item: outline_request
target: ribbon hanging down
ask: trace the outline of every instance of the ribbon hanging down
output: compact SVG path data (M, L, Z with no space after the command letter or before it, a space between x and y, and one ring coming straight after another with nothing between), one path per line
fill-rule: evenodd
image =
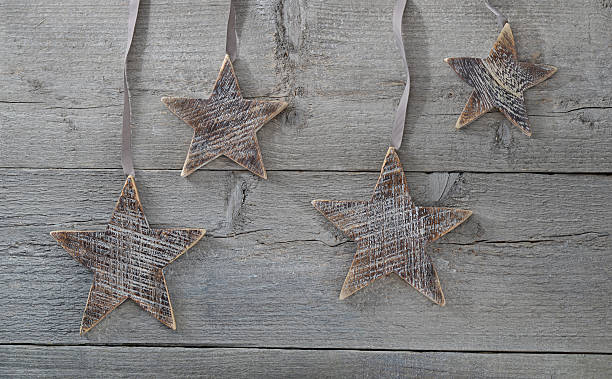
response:
M500 28L503 28L504 26L508 21L508 20L505 15L504 15L497 9L490 4L489 0L485 0L485 4L488 9L493 13L494 13L497 19L497 23Z
M395 5L393 11L393 17L392 21L394 36L396 45L400 51L406 73L406 84L398 106L396 110L391 140L391 146L396 149L400 148L402 141L405 121L410 90L410 75L406 57L405 49L402 37L402 20L407 0L398 0Z
M238 57L238 40L236 28L235 0L230 0L230 8L227 25L226 38L226 53L230 58L233 63Z
M123 170L126 175L130 176L135 176L132 153L131 132L131 108L129 88L127 77L127 61L133 38L137 16L138 16L139 4L140 0L129 0L128 13L128 38L127 45L124 56L124 67L123 71L124 93L123 126L122 124L122 142L121 161Z

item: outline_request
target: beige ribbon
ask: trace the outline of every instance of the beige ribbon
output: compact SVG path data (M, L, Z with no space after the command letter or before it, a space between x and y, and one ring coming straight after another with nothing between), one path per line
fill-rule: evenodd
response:
M124 173L129 176L135 176L132 154L131 141L131 109L129 89L127 77L127 60L132 42L139 6L139 0L129 0L128 23L128 40L127 47L125 51L124 60L123 78L124 86L124 106L123 115L122 138L122 144L121 161Z
M495 14L497 19L497 23L500 28L503 28L504 26L508 21L508 19L498 10L490 4L489 0L485 0L485 4L490 11Z
M236 20L235 7L234 0L230 0L230 10L227 24L226 41L226 53L230 58L233 63L238 57L238 39L236 29Z
M395 42L400 51L406 73L406 84L398 106L396 110L391 140L391 146L396 149L400 148L402 142L408 101L410 92L410 75L406 57L405 49L402 37L402 20L407 0L398 0L394 6L392 20Z

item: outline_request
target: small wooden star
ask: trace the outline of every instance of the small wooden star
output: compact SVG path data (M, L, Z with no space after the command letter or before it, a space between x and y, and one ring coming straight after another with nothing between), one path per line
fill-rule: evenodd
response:
M104 231L55 231L50 233L73 258L91 270L94 275L94 279L83 316L80 330L81 334L86 333L108 314L127 299L131 299L168 327L177 329L164 275L162 269L184 253L201 239L205 233L205 229L154 229L150 228L143 211L133 176L128 176L109 223Z
M218 157L224 155L260 177L267 178L256 135L257 131L266 123L286 108L288 104L282 101L265 101L247 100L242 97L230 58L226 55L211 95L208 99L197 99L170 97L162 97L162 102L177 116L194 128L194 135L184 165L181 176L186 176Z
M347 235L357 243L357 250L340 294L340 299L344 299L379 278L390 274L395 273L421 293L439 305L444 305L445 301L438 277L430 257L425 251L426 244L434 241L463 223L473 212L466 210L436 207L416 207L410 197L402 166L394 148L389 147L372 199L365 201L313 200L312 205Z
M553 66L518 61L513 35L510 26L507 22L486 59L474 58L446 58L445 60L466 83L475 88L470 97L456 124L456 129L467 125L492 109L497 108L515 125L520 128L523 133L529 136L532 134L524 101L523 91L551 77L558 69Z

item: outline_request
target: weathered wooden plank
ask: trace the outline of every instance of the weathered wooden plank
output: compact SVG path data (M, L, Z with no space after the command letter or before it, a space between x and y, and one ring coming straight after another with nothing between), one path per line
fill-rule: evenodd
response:
M356 247L312 207L309 201L322 197L368 199L379 173L280 172L264 181L249 173L211 172L181 180L178 171L137 171L139 191L147 217L153 227L184 225L205 227L209 233L192 249L165 270L178 328L173 333L133 304L123 304L83 338L77 334L92 275L57 245L47 232L56 229L102 229L109 217L123 178L120 170L1 170L4 216L0 221L0 296L4 303L0 342L228 344L250 346L519 351L611 352L610 309L610 274L611 176L601 175L479 174L407 174L413 200L420 205L446 206L472 210L475 214L465 223L430 246L432 258L445 291L447 305L441 309L394 277L380 280L346 300L338 301L341 286Z
M135 378L168 375L175 377L223 377L242 378L265 377L380 377L389 378L450 376L454 377L529 378L573 377L588 378L605 377L612 374L612 358L608 355L558 354L492 354L437 352L400 352L329 350L303 350L220 348L132 347L65 346L57 347L23 346L0 346L0 375L13 377L38 376L83 377L126 377Z
M557 1L554 7L526 0L517 1L503 10L511 20L521 60L553 64L560 69L554 77L527 92L526 103L535 134L528 140L499 114L491 113L460 132L452 127L471 91L442 60L449 56L485 56L498 33L493 17L479 0L465 2L418 0L409 3L404 22L407 53L413 79L404 146L399 153L408 170L441 171L483 171L610 172L612 167L612 128L610 124L612 77L607 74L612 54L609 41L611 9L605 2L590 0L578 7L570 0ZM244 97L281 98L291 101L287 111L258 134L267 170L377 170L388 144L394 108L401 94L403 75L399 56L393 43L390 17L393 0L374 8L369 0L346 1L244 0L238 16L242 58L235 63ZM3 167L118 167L121 114L121 53L125 43L126 6L122 0L90 5L75 0L37 1L29 2L4 2L0 78L5 85L0 102L0 129L3 135L0 156ZM143 3L130 62L130 81L133 89L135 162L137 168L181 168L192 131L163 107L159 100L163 96L208 96L222 56L227 1L209 1L205 6L194 0L175 2L157 0ZM208 169L235 167L226 159L211 163Z

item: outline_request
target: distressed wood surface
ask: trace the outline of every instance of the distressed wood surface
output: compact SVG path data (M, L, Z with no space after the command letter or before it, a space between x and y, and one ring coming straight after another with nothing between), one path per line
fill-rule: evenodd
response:
M0 368L0 375L14 377L51 375L59 364L63 369L64 377L115 377L144 378L159 375L159 367L163 367L175 376L188 377L276 378L299 377L372 377L397 378L410 377L429 378L447 376L458 378L489 377L494 378L548 378L552 377L581 378L594 378L612 375L609 355L534 354L484 354L437 352L410 352L356 351L340 350L334 351L262 349L215 349L143 347L54 347L49 349L31 346L0 346L0 359L4 363Z
M511 22L521 62L558 66L559 73L525 93L525 103L535 132L529 139L496 111L458 132L453 127L472 90L442 60L450 56L484 56L498 31L494 18L481 1L409 0L403 26L412 86L403 147L399 153L415 204L470 209L475 213L461 227L432 244L429 251L445 291L447 306L440 308L392 276L379 280L343 302L337 296L357 246L310 206L314 198L370 198L391 133L393 115L405 79L391 29L392 0L240 0L237 19L241 58L234 63L243 93L256 100L288 100L288 108L257 133L269 178L264 182L221 156L187 179L178 177L192 132L158 100L168 94L205 99L218 74L219 60L224 54L227 0L143 1L127 71L132 89L135 161L140 193L152 227L202 226L210 233L165 271L179 330L167 329L131 302L125 302L83 337L77 333L92 273L76 262L47 234L52 230L104 230L121 179L119 151L123 88L121 75L127 13L125 0L90 3L77 0L0 1L0 175L0 231L0 295L3 300L0 328L0 369L11 375L48 369L51 376L95 374L94 365L105 372L156 375L170 368L175 372L251 373L290 376L297 371L330 376L407 375L608 377L611 364L610 300L612 151L611 3L607 0L539 2L520 0L501 6ZM342 349L396 349L405 351L347 351ZM117 353L126 358L126 365L118 365ZM434 350L430 353L414 353L406 350Z
M215 172L177 181L178 171L137 171L140 195L153 226L202 225L208 234L186 254L165 270L179 329L170 331L129 301L114 311L82 338L77 333L91 274L63 251L47 233L52 229L97 229L104 225L115 200L116 183L122 179L121 170L2 170L3 190L10 195L5 203L10 216L3 219L0 241L3 254L0 296L6 300L0 334L5 342L81 344L95 343L226 344L245 346L505 351L611 352L610 311L610 229L612 222L609 194L612 176L592 175L486 174L407 173L413 202L423 206L444 206L473 210L473 214L462 226L430 245L432 259L445 290L447 306L439 307L393 276L377 281L344 301L338 300L341 286L357 247L309 204L316 197L368 198L379 174L373 173L280 173L264 181L249 173ZM80 186L64 186L78 177Z
M130 175L126 180L110 220L104 231L54 231L50 233L74 259L93 272L93 280L81 324L80 333L86 333L118 306L130 299L171 329L177 329L164 274L162 270L198 242L205 234L205 229L154 229L149 226L140 201L134 178Z
M183 168L181 176L186 176L220 156L224 155L246 169L263 178L267 178L256 134L261 127L287 107L287 103L283 101L261 101L245 100L242 96L230 57L226 54L211 96L207 99L196 99L173 97L163 97L162 101L170 110L194 129L194 133Z
M472 211L440 207L417 207L411 199L403 168L395 149L389 147L373 194L370 200L313 200L312 205L357 244L357 249L340 294L341 301L376 280L394 273L436 304L446 305L439 279L430 257L425 250L427 244L436 240L461 224L470 217Z
M525 105L523 92L553 75L558 70L554 66L538 64L527 62L519 62L514 39L509 23L506 23L489 54L486 59L476 58L446 58L445 60L465 82L475 89L471 95L455 126L457 129L467 125L492 109L496 108L525 134L530 137L532 133Z
M612 10L606 0L589 0L577 7L572 0L559 0L552 6L526 0L515 1L503 10L511 21L521 61L552 64L561 70L549 80L527 91L525 100L531 122L539 127L528 140L500 114L491 113L460 132L453 127L472 89L459 79L442 59L451 56L483 56L499 32L493 16L479 0L453 1L410 0L404 18L404 39L413 80L404 143L399 155L407 170L425 171L548 172L611 172L612 160L610 115L612 111L612 76L608 74L612 53L610 42ZM282 98L289 100L289 108L257 133L268 170L379 170L381 152L388 147L395 107L403 89L404 74L391 29L392 0L374 4L369 0L244 0L237 17L241 56L235 64L243 93L258 99ZM111 149L120 143L122 84L121 74L127 11L123 0L114 0L101 4L86 4L77 0L31 1L24 7L22 1L5 0L2 14L4 42L0 47L0 79L4 85L0 101L1 161L4 167L119 168L119 150ZM163 96L206 97L218 73L219 60L224 54L226 0L169 2L154 0L143 3L128 68L133 97L135 166L140 169L181 168L192 132L158 101ZM222 157L205 167L209 169L235 169L235 164Z

